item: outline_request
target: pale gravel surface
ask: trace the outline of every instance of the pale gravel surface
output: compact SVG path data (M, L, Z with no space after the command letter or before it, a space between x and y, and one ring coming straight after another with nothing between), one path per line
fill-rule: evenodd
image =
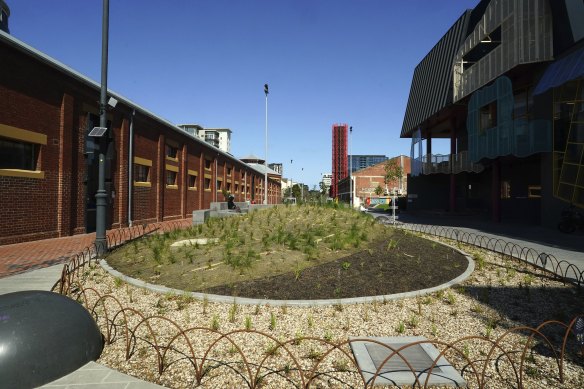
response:
M348 337L383 336L425 336L438 342L451 342L469 336L489 336L494 341L508 329L517 326L535 326L547 320L560 319L565 322L582 313L582 292L540 274L530 266L502 260L500 256L464 245L460 248L469 254L480 253L486 260L482 270L477 267L472 276L460 286L424 297L374 303L310 308L254 306L212 303L174 295L162 295L128 285L110 276L99 267L85 272L84 288L95 288L101 294L112 294L125 306L138 310L145 316L165 316L184 329L196 327L211 328L215 323L221 333L245 329L247 325L282 342L302 337L311 337L338 342L346 341ZM129 361L125 361L125 342L122 331L117 331L117 342L106 346L99 362L122 372L172 388L194 387L194 369L182 359L159 376L154 350L144 340L140 341ZM262 387L294 387L287 377L299 386L300 381L293 362L282 349L274 355L267 355L275 342L264 335L249 332L236 334L232 338L251 365L269 357L263 364L281 372L281 377L273 374L262 381ZM566 361L564 365L565 383L559 383L557 366L553 359L536 353L528 353L524 377L525 388L584 388L584 372L582 356L576 362ZM337 350L327 356L317 370L325 374L314 380L314 387L363 387L360 378L350 360ZM460 353L449 352L446 358L461 371L465 354L472 360L484 360L492 344L484 340L457 342ZM211 369L202 380L202 388L234 388L247 387L245 381L230 368ZM304 340L286 345L305 370L312 367L315 356L331 348L322 347L322 342ZM501 357L497 374L492 365L487 370L488 388L517 387L509 365ZM214 347L207 358L224 361L241 361L236 347L224 340ZM199 359L215 337L207 330L194 330L187 333ZM176 327L158 318L149 321L158 338L169 340L177 334ZM527 338L514 332L502 343L507 351L522 350ZM150 342L152 338L143 324L137 336ZM117 310L112 300L106 300L110 316ZM186 343L182 341L175 344L180 350L187 350ZM127 319L133 327L139 322L135 317ZM514 352L511 357L517 361L521 353ZM175 352L169 360L180 359L180 355ZM559 348L562 340L554 339L554 345ZM89 300L95 301L95 296L88 291ZM347 345L341 349L352 355ZM470 387L476 387L476 382L470 380ZM338 372L347 368L353 373ZM123 323L121 315L115 323Z

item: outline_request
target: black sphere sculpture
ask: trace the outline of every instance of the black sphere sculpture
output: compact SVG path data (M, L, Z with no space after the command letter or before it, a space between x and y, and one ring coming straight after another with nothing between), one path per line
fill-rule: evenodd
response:
M0 295L0 387L11 388L28 388L37 387L67 375L89 362L95 360L100 356L103 346L102 336L93 318L85 308L72 299L53 292L39 291L26 291Z

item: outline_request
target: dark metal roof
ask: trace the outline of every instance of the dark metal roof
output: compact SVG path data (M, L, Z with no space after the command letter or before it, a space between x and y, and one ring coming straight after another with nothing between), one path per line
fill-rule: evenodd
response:
M456 53L466 37L472 12L468 9L453 25L448 31L416 67L414 73L400 137L405 138L410 137L415 129L430 117L452 103L453 88L452 65Z
M557 87L567 82L584 76L584 44L580 48L564 56L549 64L544 74L533 91L533 96L543 93L551 88Z

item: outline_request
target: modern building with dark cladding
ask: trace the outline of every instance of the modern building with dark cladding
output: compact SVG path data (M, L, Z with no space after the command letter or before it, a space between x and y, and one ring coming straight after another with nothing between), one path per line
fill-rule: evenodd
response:
M584 3L580 0L482 0L474 9L465 11L415 69L400 137L412 139L412 172L408 179L408 209L434 209L456 212L483 214L494 221L515 220L554 227L559 221L562 209L570 205L584 209ZM450 138L450 151L448 155L432 154L432 139Z
M88 134L99 122L98 108L100 85L0 30L0 244L6 244L64 236L95 231L95 194L97 190L98 142ZM108 122L105 184L107 195L106 228L116 228L130 225L188 218L195 209L209 209L211 201L225 201L224 192L232 193L237 201L264 199L264 173L196 137L110 90L107 95L118 101L107 113ZM268 203L278 203L281 199L280 180L268 179Z

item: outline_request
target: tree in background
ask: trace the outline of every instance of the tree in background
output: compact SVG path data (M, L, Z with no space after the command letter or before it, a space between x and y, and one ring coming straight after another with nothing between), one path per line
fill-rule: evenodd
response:
M379 185L375 188L374 192L377 196L381 195L383 192L383 188Z
M294 184L292 188L292 196L296 198L297 200L300 199L301 195L301 190L299 185L298 184Z
M325 183L321 181L319 185L320 187L320 192L323 196L324 195L328 196L328 188Z
M394 182L401 180L403 176L403 170L402 168L395 159L393 160L389 160L385 163L384 167L385 173L384 178L384 182L386 186L387 191L387 185Z

